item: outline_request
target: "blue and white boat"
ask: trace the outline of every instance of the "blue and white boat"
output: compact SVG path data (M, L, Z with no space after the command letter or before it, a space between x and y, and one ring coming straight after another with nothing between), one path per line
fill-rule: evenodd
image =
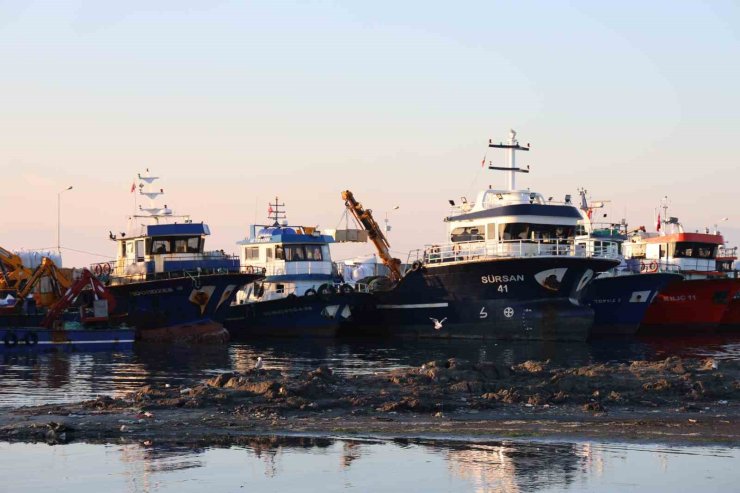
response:
M114 235L111 231L110 239L116 242L116 261L92 265L94 273L105 279L109 290L117 301L114 316L137 328L137 337L142 340L207 342L228 338L228 334L218 319L224 315L240 288L262 277L261 273L240 271L238 258L219 251L206 251L205 246L206 236L210 235L208 224L192 221L188 215L176 215L166 205L159 207L154 205L154 200L164 194L164 189L151 187L158 177L148 175L139 177L138 196L146 196L152 201L148 209L138 205L138 213L130 217L128 231Z
M238 243L242 271L263 273L265 277L248 285L237 294L236 302L231 306L224 323L233 337L266 336L282 337L334 336L342 326L351 323L355 306L371 298L366 294L354 293L354 289L348 284L343 283L331 259L330 244L334 242L334 237L322 233L317 227L290 226L285 219L284 205L276 197L275 202L269 205L270 224L251 224L249 237Z
M621 245L629 238L625 221L619 224L601 224L591 221L595 209L603 207L603 203L589 204L586 195L586 190L580 189L581 203L580 209L583 217L577 242L590 249L598 251L612 245L618 245L620 264L612 269L597 275L584 292L582 301L594 310L594 323L591 329L591 337L608 336L630 336L635 335L650 305L661 290L672 282L681 280L683 276L677 273L665 272L651 272L640 266L639 262L629 262L624 259Z

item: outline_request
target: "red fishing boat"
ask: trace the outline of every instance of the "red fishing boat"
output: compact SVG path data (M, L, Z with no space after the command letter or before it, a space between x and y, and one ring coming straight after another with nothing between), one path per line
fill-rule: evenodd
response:
M625 257L639 263L642 272L675 272L683 275L685 279L672 282L662 289L648 309L640 328L640 333L664 334L681 330L693 332L713 331L718 328L727 314L731 301L740 293L740 284L737 279L728 278L727 274L719 270L717 264L717 253L724 242L721 234L717 231L710 233L707 227L704 233L686 233L676 217L661 221L658 217L658 233L639 232L624 244Z

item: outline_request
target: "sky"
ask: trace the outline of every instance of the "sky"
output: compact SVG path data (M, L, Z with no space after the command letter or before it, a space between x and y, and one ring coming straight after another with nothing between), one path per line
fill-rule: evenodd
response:
M211 225L207 247L233 252L252 222L266 220L268 201L276 196L286 203L289 222L331 228L343 225L342 190L348 189L382 221L388 213L393 251L402 259L408 250L444 240L448 199L473 198L479 189L505 186L505 175L481 169L481 159L504 165L504 156L487 148L488 139L504 140L512 127L532 150L520 159L532 172L518 177L518 185L559 199L583 186L594 200L609 200L606 220L654 229L654 210L667 195L672 214L690 231L718 224L730 245L740 244L740 63L740 4L731 1L577 2L539 1L498 2L206 1L0 1L0 162L3 169L1 246L13 250L55 248L59 226L65 266L81 266L115 256L108 232L124 231L135 204L130 188L136 174L149 168L166 192L164 202L175 211ZM338 246L334 259L373 251L370 244Z

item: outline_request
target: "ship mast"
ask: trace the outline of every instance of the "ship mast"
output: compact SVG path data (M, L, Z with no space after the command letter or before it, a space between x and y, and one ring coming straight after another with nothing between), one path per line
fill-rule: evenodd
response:
M516 132L512 129L510 132L509 140L506 144L502 143L494 144L489 138L489 148L496 148L507 149L507 167L500 167L489 165L489 169L496 170L506 171L508 176L508 191L513 191L516 189L515 184L515 177L517 172L528 173L530 169L516 168L516 150L527 151L531 150L528 143L526 147L520 146L516 137Z
M161 207L155 204L155 200L164 194L163 188L156 188L153 183L161 178L157 176L151 176L147 167L145 175L137 174L139 182L138 189L138 195L146 196L149 200L149 207L145 208L138 204L138 211L134 212L133 218L147 218L159 223L161 218L182 218L189 220L190 215L174 215L172 210L165 205Z
M280 204L277 195L274 203L268 203L268 218L274 222L272 227L280 227L279 221L286 219L285 207L285 203Z

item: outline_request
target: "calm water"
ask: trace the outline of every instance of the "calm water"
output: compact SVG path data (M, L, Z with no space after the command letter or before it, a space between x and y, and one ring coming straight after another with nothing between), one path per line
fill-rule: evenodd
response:
M132 351L119 353L92 352L86 353L38 354L31 352L0 353L0 407L68 402L89 399L101 394L119 396L148 383L190 384L226 370L248 370L261 355L267 367L296 372L326 364L341 373L364 373L408 366L418 366L429 360L456 357L477 361L495 361L511 365L530 359L543 360L549 358L559 363L576 364L603 361L624 361L634 359L661 359L670 355L691 356L712 356L725 359L740 359L740 337L720 337L677 339L642 339L626 341L599 341L591 343L558 343L536 342L523 343L464 341L315 341L277 340L214 346L136 345Z
M672 492L683 491L722 492L738 491L738 450L727 448L644 446L623 444L540 442L417 442L294 438L257 438L242 447L193 449L146 448L137 444L97 445L83 444L57 445L0 443L0 460L14 472L4 476L1 490L10 493L47 491L80 493L103 492L267 492L313 491L450 492L578 492L585 491L618 492L631 491Z

